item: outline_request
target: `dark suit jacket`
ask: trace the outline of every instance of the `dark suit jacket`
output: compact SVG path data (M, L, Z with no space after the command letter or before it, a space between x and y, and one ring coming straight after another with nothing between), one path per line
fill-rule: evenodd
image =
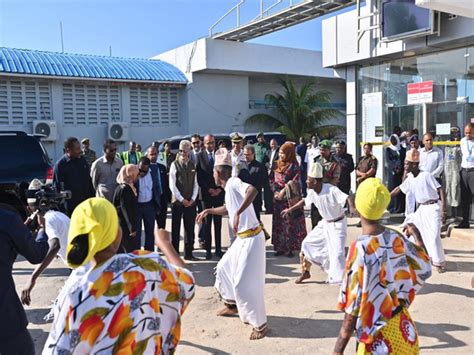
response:
M275 161L279 159L279 146L276 150L274 157L275 158L271 161L270 162L271 158L272 151L271 149L267 151L265 161L265 165L268 171L270 171L272 168Z
M201 189L202 199L209 202L214 199L218 201L223 203L224 199L224 190L216 197L210 197L208 190L211 189L215 189L219 188L215 183L213 175L213 168L209 165L208 153L205 149L199 153L197 157L197 163L196 168L198 184Z
M253 202L256 211L260 212L262 204L262 190L265 180L268 180L267 170L263 164L255 160L250 163L248 163L246 168L241 170L238 176L242 181L251 185L257 189L257 195Z

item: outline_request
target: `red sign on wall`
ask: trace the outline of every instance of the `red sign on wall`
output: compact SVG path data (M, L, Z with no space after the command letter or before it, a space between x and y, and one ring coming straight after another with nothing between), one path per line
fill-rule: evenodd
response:
M433 100L433 81L424 81L426 82L413 83L407 84L407 104L410 105L414 104L431 103Z

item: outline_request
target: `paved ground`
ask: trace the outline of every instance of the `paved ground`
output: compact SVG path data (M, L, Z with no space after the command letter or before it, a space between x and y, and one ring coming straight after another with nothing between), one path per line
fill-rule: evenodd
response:
M259 341L247 340L251 329L240 322L238 318L219 318L214 315L222 306L213 287L213 269L217 261L192 263L190 267L194 273L198 286L196 296L184 316L181 342L178 350L178 354L233 353L248 354L291 353L330 354L341 324L342 314L334 310L339 288L322 284L326 277L321 271L314 269L312 280L302 285L295 285L294 280L299 273L298 258L273 257L271 245L267 245L266 305L270 330L267 338ZM434 273L415 300L410 310L419 330L422 353L445 354L474 354L474 292L471 287L471 278L474 274L474 231L472 240L451 238L443 240L448 262L448 272L444 274ZM32 335L39 354L46 339L50 325L41 319L49 311L48 307L69 274L60 261L55 261L39 280L33 294L33 303L27 310ZM15 264L14 277L18 290L23 286L34 268L24 260ZM350 226L348 243L358 235L358 229ZM353 353L355 342L351 340L347 353ZM224 227L224 245L228 244L227 231ZM265 225L270 226L270 216L264 216ZM203 256L202 251L198 251L196 256Z

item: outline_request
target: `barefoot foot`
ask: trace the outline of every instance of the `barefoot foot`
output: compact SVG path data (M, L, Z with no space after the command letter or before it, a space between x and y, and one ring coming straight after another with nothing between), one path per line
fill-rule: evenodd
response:
M228 317L238 315L238 311L237 308L231 308L225 307L217 313L217 316Z
M311 276L309 271L306 271L300 275L295 281L296 284L300 284L305 280L310 278Z
M266 327L261 330L259 330L253 329L251 334L250 336L250 340L256 340L264 338L268 330L268 327Z

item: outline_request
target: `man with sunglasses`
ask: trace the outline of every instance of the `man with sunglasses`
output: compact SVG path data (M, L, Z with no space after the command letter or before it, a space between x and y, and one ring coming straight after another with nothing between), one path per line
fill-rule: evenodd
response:
M123 164L123 163L120 159L116 157L117 147L115 141L108 139L104 142L103 147L104 155L94 162L91 167L91 176L93 185L96 192L96 197L101 197L105 198L111 202L113 201L114 192L117 186L116 178Z

